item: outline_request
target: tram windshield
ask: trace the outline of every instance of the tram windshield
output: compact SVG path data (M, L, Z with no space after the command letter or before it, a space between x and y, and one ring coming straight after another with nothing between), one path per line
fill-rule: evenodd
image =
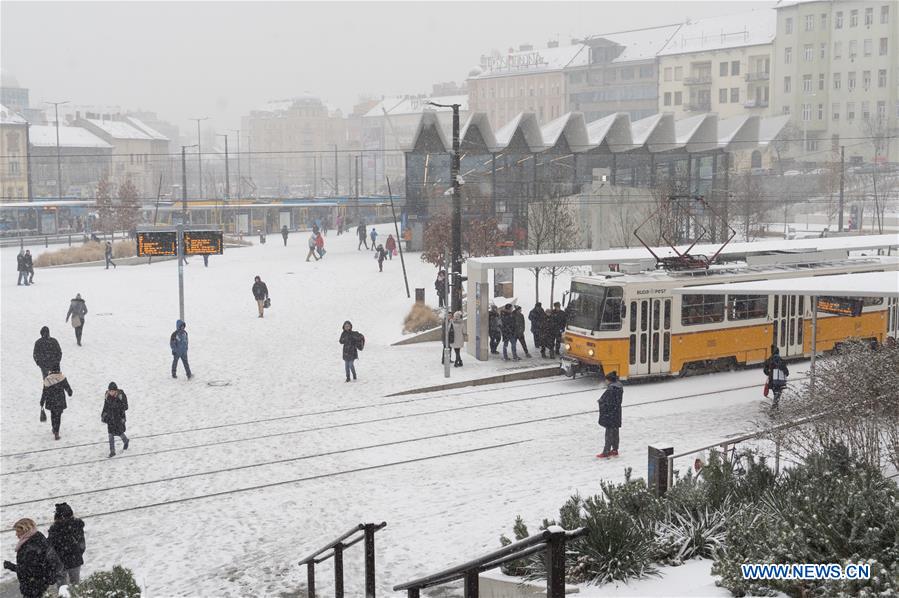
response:
M623 293L622 288L617 286L609 287L573 282L571 288L568 309L568 325L589 330L618 330L621 326L621 305Z

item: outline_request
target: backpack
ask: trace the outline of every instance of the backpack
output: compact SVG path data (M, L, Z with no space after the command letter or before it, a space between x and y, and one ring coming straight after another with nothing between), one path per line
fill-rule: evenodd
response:
M356 332L355 340L356 348L360 351L364 350L365 341L365 337L362 333Z

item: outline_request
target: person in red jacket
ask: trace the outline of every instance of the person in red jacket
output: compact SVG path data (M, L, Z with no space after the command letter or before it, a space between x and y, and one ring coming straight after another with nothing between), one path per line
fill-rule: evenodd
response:
M324 257L325 252L324 247L324 241L321 232L316 235L315 242L316 251L320 259Z
M385 248L388 254L388 258L392 260L392 256L393 256L397 249L396 240L391 233L387 239L385 243Z

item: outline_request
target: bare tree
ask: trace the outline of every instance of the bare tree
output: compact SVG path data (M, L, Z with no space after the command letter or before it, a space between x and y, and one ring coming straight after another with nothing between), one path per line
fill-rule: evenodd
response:
M116 220L117 224L120 229L129 231L136 227L138 222L140 209L137 189L129 177L119 186L118 193L118 206L116 206Z
M532 254L553 253L573 250L579 246L580 232L575 206L570 197L551 195L545 199L531 203L528 207L528 226L527 251ZM554 300L555 277L565 269L553 266L549 268L551 276L550 303ZM535 276L535 295L539 301L539 281L542 268L536 267L531 269Z
M885 152L892 137L888 125L887 119L877 114L862 120L861 128L874 152L873 168L871 174L876 226L879 233L883 234L884 221L886 202L878 195L878 166L880 162L880 158Z
M116 217L112 197L112 187L108 178L105 174L99 179L96 195L96 201L99 215L98 228L104 232L114 232L116 224Z
M759 180L747 171L734 179L732 196L732 207L733 220L739 220L742 225L745 241L751 241L758 237L761 227L761 223L765 221L769 208L764 198ZM784 199L784 206L788 205Z

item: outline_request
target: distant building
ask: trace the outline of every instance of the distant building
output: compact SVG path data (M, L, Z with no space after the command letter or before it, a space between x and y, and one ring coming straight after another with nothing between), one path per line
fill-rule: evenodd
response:
M28 123L22 116L4 105L0 104L0 179L2 183L0 187L0 202L20 202L29 200L28 143Z
M3 70L0 74L0 104L17 113L24 117L26 121L32 124L46 124L46 119L43 110L38 108L33 108L30 106L29 89L21 87L17 79L11 74Z
M65 198L95 198L97 183L104 176L109 176L111 170L113 146L84 128L71 126L59 126L59 139L60 167L62 177L61 194L57 189L57 127L48 125L32 125L29 129L31 179L32 185L32 194L34 198L53 198L61 196Z
M659 53L659 112L674 112L677 118L713 111L723 118L745 114L762 115L769 114L771 95L769 83L776 22L776 10L764 8L742 13L698 20L683 24Z

